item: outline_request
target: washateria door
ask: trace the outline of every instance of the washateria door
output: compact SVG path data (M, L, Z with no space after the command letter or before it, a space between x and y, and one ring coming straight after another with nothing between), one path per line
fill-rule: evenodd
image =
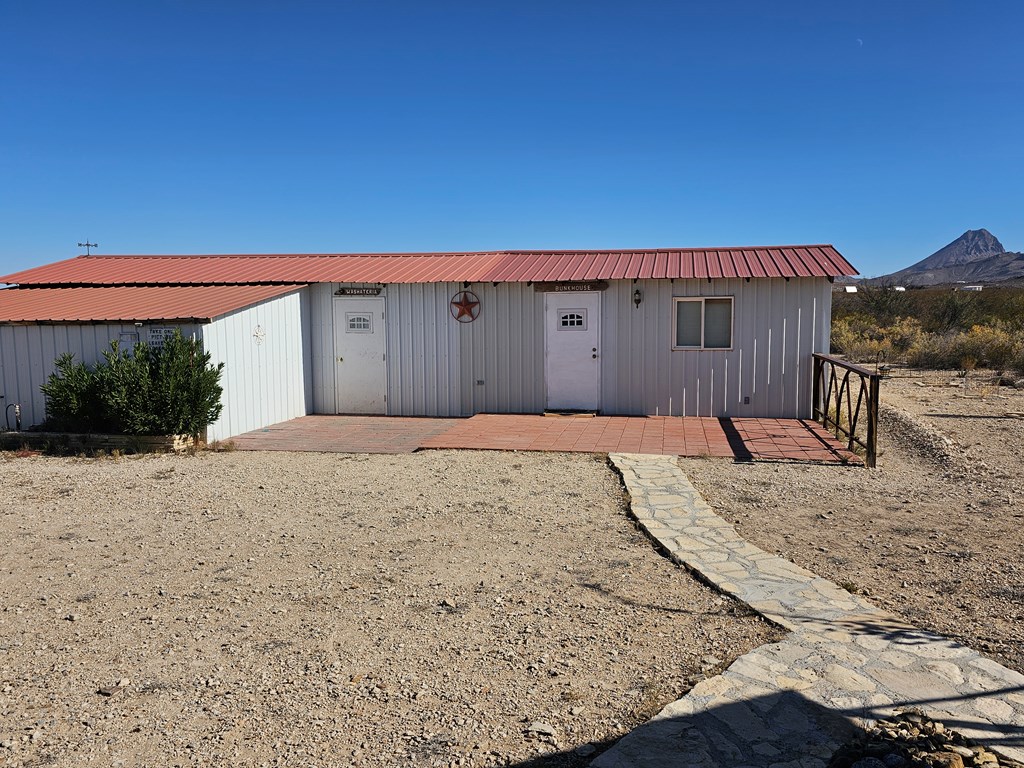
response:
M336 297L334 301L336 411L345 414L386 414L387 371L385 358L386 340L384 316L385 302L384 298Z

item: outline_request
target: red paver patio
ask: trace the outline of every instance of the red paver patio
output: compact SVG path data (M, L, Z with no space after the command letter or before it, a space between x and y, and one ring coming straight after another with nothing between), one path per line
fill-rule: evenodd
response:
M446 431L462 420L456 419L358 416L310 415L277 424L230 438L238 450L263 450L360 453L411 453L419 449L427 439Z
M842 445L817 422L793 419L667 417L561 416L479 414L468 419L441 419L365 416L306 416L232 438L238 450L277 450L366 453L406 453L421 449L480 449L583 452L627 452L672 455L730 457L739 460L791 460L836 463L861 463L861 459Z

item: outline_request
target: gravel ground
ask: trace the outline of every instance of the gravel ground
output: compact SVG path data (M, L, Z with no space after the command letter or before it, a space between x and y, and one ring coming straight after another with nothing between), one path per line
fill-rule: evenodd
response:
M747 650L778 638L778 632L659 556L629 522L620 485L603 460L577 455L458 452L434 452L402 456L230 453L112 459L0 458L6 488L0 507L0 765L332 766L347 765L575 765Z
M957 639L1009 667L1024 673L1024 495L1021 490L1020 458L1024 443L1024 391L988 385L985 373L972 373L966 388L960 383L952 387L950 374L932 372L882 381L881 452L878 469L773 463L739 464L713 459L681 459L682 468L713 507L732 522L748 540L849 588L870 596L873 602L918 624Z

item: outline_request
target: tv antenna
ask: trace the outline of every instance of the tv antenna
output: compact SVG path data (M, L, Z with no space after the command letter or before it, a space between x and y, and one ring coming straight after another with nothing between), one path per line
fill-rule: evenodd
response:
M90 251L91 247L98 247L98 244L94 243L90 243L87 238L87 241L83 243L84 242L79 242L77 247L86 247L87 251L87 255L91 255Z

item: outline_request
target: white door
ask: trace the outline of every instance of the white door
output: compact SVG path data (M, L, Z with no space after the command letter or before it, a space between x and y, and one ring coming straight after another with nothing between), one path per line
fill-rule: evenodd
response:
M598 410L600 406L600 326L601 292L550 292L545 294L545 360L546 406L548 410Z
M348 414L386 414L386 389L387 381L385 356L386 342L384 319L384 298L339 297L334 299L336 412Z

